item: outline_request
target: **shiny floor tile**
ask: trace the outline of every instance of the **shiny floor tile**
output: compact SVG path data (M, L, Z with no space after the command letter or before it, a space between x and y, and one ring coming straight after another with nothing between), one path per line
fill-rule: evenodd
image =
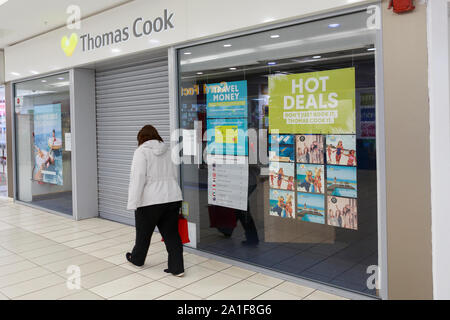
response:
M171 275L166 274L166 277L161 278L159 281L166 284L176 288L181 288L205 278L210 276L216 273L216 271L197 265L189 268L185 270L185 275L182 277L178 277Z
M244 300L257 299L279 299L283 300L314 299L334 299L339 297L286 281L268 276L192 253L184 252L185 273L184 277L175 277L164 272L168 257L165 245L159 233L155 233L152 237L145 265L139 268L126 261L125 253L132 250L135 239L135 228L99 218L75 221L54 215L32 208L12 203L3 203L0 199L0 299L35 300L90 300L117 299L148 300L152 299L167 300L193 300L208 299L217 300L240 299ZM72 290L68 288L66 282L70 274L65 273L70 265L80 267L81 290Z
M60 299L75 293L81 289L69 289L65 282L59 284L48 287L41 290L30 293L14 298L14 300L55 300Z
M183 291L199 296L202 298L206 298L235 284L241 280L237 278L223 274L215 274L211 276L200 280L183 288Z
M99 260L97 258L90 255L84 254L80 255L78 255L64 260L51 263L47 264L44 264L43 267L53 272L63 271L67 270L68 267L73 266L77 266L81 268L80 266L87 263L93 262Z
M104 284L91 288L90 291L104 298L109 298L131 290L144 285L152 281L151 279L141 275L135 273L130 275L114 280Z
M17 272L2 276L0 276L0 288L1 288L13 285L18 283L23 282L37 278L47 275L51 273L50 271L42 267L35 267L33 268Z
M290 294L285 292L274 289L270 289L264 293L254 298L253 300L301 300L301 298L295 295Z
M50 274L45 276L34 279L16 284L8 287L0 288L0 292L12 299L16 298L23 295L41 290L52 286L58 284L65 282L63 278L54 274Z
M182 301L189 300L201 300L201 298L197 296L190 294L181 290L176 290L178 291L174 291L166 295L160 296L162 297L157 298L157 300L178 300Z
M255 283L271 288L282 283L284 281L283 280L265 275L260 273L258 273L252 276L247 279L248 280Z
M226 269L221 271L221 272L237 278L244 279L245 279L255 274L255 272L245 269L234 266L231 267Z
M93 293L88 290L81 290L76 293L69 295L59 299L60 300L104 300L103 298Z
M289 282L283 282L283 283L275 287L276 290L303 298L309 295L313 292L315 291L315 290L309 287L304 286Z
M37 267L37 264L31 262L26 260L18 262L11 264L9 264L4 266L0 266L0 276L4 276L10 274Z
M176 289L167 285L157 281L152 282L147 284L113 297L112 300L151 300L156 299L167 294L176 290Z
M256 297L269 290L266 286L264 286L248 281L244 280L237 283L209 297L208 296L208 300L250 300Z
M128 275L134 273L131 271L121 267L115 266L115 267L104 269L95 273L90 274L82 277L81 282L81 286L86 289L88 289L110 282Z

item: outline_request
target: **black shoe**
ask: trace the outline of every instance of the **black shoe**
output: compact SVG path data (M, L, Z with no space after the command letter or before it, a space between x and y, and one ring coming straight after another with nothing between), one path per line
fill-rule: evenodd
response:
M131 254L132 253L128 252L127 251L126 256L127 261L128 261L134 265L140 267L144 265L144 263L142 264L135 264L131 259Z
M180 277L184 276L184 272L177 273L173 273L168 270L170 269L164 269L165 274L166 273L170 273L174 276Z

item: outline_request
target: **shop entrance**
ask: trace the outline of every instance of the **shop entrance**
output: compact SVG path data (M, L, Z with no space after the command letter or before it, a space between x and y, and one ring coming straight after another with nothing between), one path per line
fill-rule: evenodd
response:
M147 124L151 124L155 126L166 143L169 143L170 120L169 111L169 96L168 63L167 51L156 54L151 54L139 59L129 59L125 62L109 63L96 69L96 106L97 128L98 180L99 213L101 217L128 224L134 224L134 212L126 211L130 168L134 151L137 146L136 136L140 128Z

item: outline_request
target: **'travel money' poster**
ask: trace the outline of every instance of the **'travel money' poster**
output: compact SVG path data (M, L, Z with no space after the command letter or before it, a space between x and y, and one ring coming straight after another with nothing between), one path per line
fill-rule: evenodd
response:
M207 85L207 118L247 118L247 81L243 81L229 82L225 82Z
M355 134L356 130L355 121L355 68L345 68L318 72L287 75L279 74L269 77L269 128L271 133L277 132L285 134Z

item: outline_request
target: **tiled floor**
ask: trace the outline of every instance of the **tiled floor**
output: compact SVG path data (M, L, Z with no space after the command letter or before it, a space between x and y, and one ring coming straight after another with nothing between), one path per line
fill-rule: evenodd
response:
M185 252L186 275L181 278L174 277L163 272L166 267L167 255L159 233L154 235L146 263L143 267L139 268L128 263L125 259L125 252L132 248L135 236L133 227L97 218L78 222L62 217L0 199L0 300L17 299L61 299L65 300L126 299L145 299L186 300L209 299L217 300L238 299L246 300L273 299L291 300L310 299L345 299L340 297L234 266L193 254ZM78 266L81 273L81 289L69 289L68 284L71 274L66 273L69 266Z

